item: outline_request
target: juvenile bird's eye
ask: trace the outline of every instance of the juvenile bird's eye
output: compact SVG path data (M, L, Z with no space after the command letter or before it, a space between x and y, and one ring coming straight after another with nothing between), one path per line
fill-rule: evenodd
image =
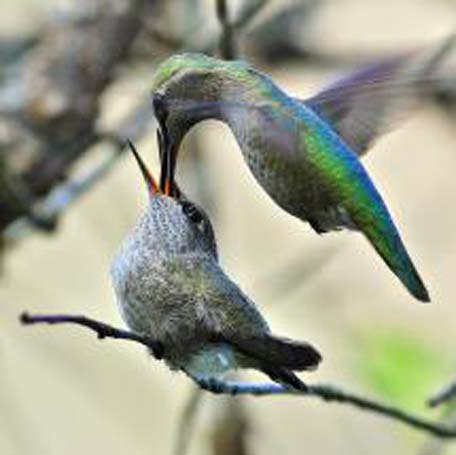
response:
M194 204L193 204L189 202L186 201L182 202L182 208L183 212L193 223L197 224L203 221L203 217L201 213Z

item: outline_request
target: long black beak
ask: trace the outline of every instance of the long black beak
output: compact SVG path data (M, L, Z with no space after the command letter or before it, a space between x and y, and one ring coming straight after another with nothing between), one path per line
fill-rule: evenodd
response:
M175 134L170 135L167 126L167 120L169 116L169 109L178 109L181 116L181 126L186 132L194 125L200 121L208 118L223 119L224 112L228 109L238 108L239 106L233 103L209 102L204 102L165 100L164 96L156 93L153 97L153 102L155 114L158 124L158 139L160 152L161 168L160 188L163 193L172 197L179 198L180 192L174 180L179 145L182 138L176 138Z
M163 94L155 93L152 98L153 109L158 123L158 128L157 135L159 150L159 155L161 164L160 187L161 191L166 195L172 197L176 197L174 178L176 163L176 151L168 131L166 123L169 113L169 106Z
M170 138L165 125L159 122L159 126L157 130L157 137L159 149L159 154L161 165L160 188L163 193L168 196L178 198L180 194L180 192L174 180L176 165L176 150Z

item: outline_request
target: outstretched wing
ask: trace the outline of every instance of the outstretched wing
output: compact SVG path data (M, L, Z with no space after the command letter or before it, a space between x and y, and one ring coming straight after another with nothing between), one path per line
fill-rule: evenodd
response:
M367 152L369 148L380 135L390 132L401 120L406 118L408 113L419 105L424 96L432 91L438 82L436 71L442 61L453 47L456 40L456 35L452 35L434 51L431 55L418 52L412 52L387 59L342 78L309 99L299 101L316 112L321 117L331 125L352 149L360 156Z

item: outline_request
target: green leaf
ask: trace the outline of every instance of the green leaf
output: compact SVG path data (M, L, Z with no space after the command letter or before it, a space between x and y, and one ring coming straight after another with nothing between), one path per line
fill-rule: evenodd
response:
M390 401L401 405L411 410L422 411L425 407L424 403L436 386L444 381L445 373L448 369L447 358L435 350L415 334L395 331L376 331L363 336L361 359L359 368L362 380L377 393Z

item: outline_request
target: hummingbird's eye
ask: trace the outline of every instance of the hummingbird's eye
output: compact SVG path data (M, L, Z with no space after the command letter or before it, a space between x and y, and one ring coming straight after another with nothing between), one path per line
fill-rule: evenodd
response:
M158 120L162 122L165 121L168 115L168 110L166 105L165 98L162 94L157 93L153 95L153 97L152 101L155 115Z
M182 208L183 212L193 223L197 224L203 221L203 217L201 213L195 205L187 201L183 201L185 202L182 202Z

